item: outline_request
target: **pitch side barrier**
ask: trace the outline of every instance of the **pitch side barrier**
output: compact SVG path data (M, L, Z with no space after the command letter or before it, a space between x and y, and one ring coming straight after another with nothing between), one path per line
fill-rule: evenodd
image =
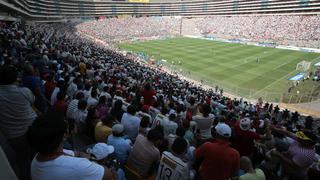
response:
M211 36L194 36L186 35L183 37L196 38L201 39L218 41L222 42L233 43L237 43L247 45L251 45L263 47L270 47L274 48L291 50L305 52L316 53L320 53L320 49L312 48L308 48L292 46L277 45L276 43L272 42L258 42L258 43L247 41L249 40L241 39L227 39L219 38Z

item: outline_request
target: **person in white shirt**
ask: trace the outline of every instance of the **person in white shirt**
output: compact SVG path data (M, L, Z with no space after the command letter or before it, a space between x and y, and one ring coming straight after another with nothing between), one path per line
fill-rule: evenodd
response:
M96 106L98 104L97 95L97 91L96 90L92 90L91 92L91 96L87 99L87 107Z
M74 96L74 95L78 89L77 88L77 83L76 85L77 78L75 78L70 84L67 89L67 95L71 98L75 97Z
M110 94L108 92L109 88L106 84L103 88L103 90L100 94L100 98L101 96L105 96L107 99L107 100L112 98Z
M42 179L51 180L63 179L74 180L91 180L112 179L117 176L115 172L102 165L90 161L86 158L82 158L79 156L85 157L89 157L87 154L78 152L69 151L63 149L63 141L66 130L66 125L62 114L55 112L49 112L41 119L37 119L33 125L29 129L27 133L27 139L30 145L38 152L34 158L31 165L31 178L34 180L44 180Z
M91 92L91 85L89 84L85 84L85 90L83 91L85 99L87 100L90 96Z
M76 111L74 112L73 117L74 120L77 126L78 132L80 133L85 131L86 127L86 121L88 114L87 107L86 109L87 105L87 104L85 100L80 100L78 103L78 107Z
M81 101L84 97L84 94L82 92L78 92L76 95L76 98L72 100L71 101L68 106L67 112L66 116L67 114L67 118L72 119L73 119L74 115L75 117L75 112L76 112L78 108L78 103L80 99Z
M121 120L121 124L123 124L124 128L125 131L124 131L127 136L134 142L138 134L139 130L140 123L140 119L136 116L135 117L136 112L136 108L132 105L129 105L127 109L127 113L124 113Z
M163 153L160 162L156 179L158 180L162 179L175 180L186 180L190 179L190 173L188 165L188 163L183 161L185 154L187 151L187 142L184 138L180 137L178 137L174 142L171 148L172 152L164 151Z
M195 123L196 121L197 129L199 130L201 138L201 140L206 140L212 138L211 133L211 127L214 121L214 117L215 118L213 114L211 114L211 108L208 104L204 104L200 106L199 110L201 114L199 115L193 116L192 119Z
M174 122L176 115L174 114L170 114L169 117L170 118L163 121L164 133L165 137L169 135L170 134L175 134L176 130L178 127L177 123L175 122Z
M51 96L51 100L50 103L52 106L56 103L57 99L57 95L64 86L64 80L60 79L57 84L57 85L53 91Z

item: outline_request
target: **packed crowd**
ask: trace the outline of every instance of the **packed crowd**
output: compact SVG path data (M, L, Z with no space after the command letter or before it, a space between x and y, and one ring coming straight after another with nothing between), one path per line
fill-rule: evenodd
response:
M219 16L200 18L183 19L171 17L148 17L134 18L130 17L124 18L110 18L98 21L90 21L77 25L78 30L95 37L109 41L130 40L134 37L169 36L180 35L180 24L183 23L181 26L186 29L193 28L189 30L181 30L188 33L184 35L198 35L197 32L199 32L203 35L229 39L235 38L240 39L244 39L255 42L273 42L277 44L303 47L320 48L319 44L320 34L319 15L303 16L299 15L277 16L266 15L264 16Z
M318 42L320 38L320 26L319 24L320 16L316 15L312 16L290 15L291 16L272 16L233 16L225 17L227 16L210 17L204 18L197 22L198 27L202 33L209 35L221 37L225 36L229 36L231 38L242 38L246 39L250 41L259 42L264 41L274 42L285 45L289 45L307 47L314 47L319 48Z
M109 18L96 21L90 21L82 23L77 26L77 30L95 37L99 37L99 39L110 41L108 42L115 41L119 41L130 40L134 37L141 38L145 37L162 36L166 36L171 35L169 36L179 35L180 25L180 19L172 17L143 17L139 18L131 17L125 17L121 18Z
M302 116L297 112L282 110L276 105L264 103L260 99L255 105L240 99L231 99L213 90L208 90L162 71L151 65L145 64L132 55L124 55L91 42L78 36L73 28L66 24L44 24L26 25L14 23L1 25L0 34L0 143L5 155L0 150L2 172L0 178L16 179L15 174L21 179L45 180L68 179L155 179L215 179L219 180L236 179L244 180L283 179L319 179L320 168L318 138L319 134L318 119Z

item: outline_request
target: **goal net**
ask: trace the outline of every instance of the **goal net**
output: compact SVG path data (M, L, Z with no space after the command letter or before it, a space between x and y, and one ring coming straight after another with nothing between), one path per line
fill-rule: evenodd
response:
M302 61L298 63L296 67L296 70L299 71L303 71L304 72L309 70L311 65L311 62L303 61Z

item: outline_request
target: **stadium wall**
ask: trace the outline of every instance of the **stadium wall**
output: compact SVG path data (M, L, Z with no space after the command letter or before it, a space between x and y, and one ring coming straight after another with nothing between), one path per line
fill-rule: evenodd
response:
M52 19L75 18L88 18L106 16L111 17L124 15L135 16L171 16L175 15L188 17L193 16L224 15L258 14L320 14L320 2L317 0L292 0L288 1L278 0L254 0L250 1L244 0L223 0L219 1L199 0L176 1L158 0L148 1L128 0L124 1L112 0L34 0L9 0L11 1L0 0L0 5L15 11L20 16L32 19Z

